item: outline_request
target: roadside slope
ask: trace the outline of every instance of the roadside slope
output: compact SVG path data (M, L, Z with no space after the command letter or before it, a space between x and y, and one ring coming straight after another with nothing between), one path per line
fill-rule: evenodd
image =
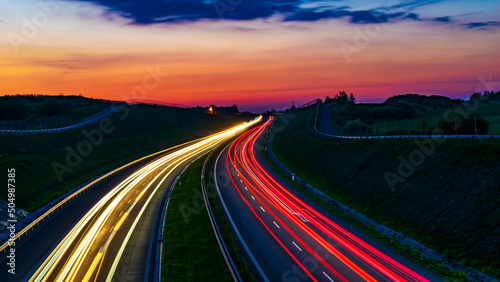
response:
M500 144L492 142L479 143L469 140L449 140L440 144L434 143L435 151L424 159L422 164L415 167L414 172L403 178L404 182L397 182L392 191L384 176L387 171L399 176L398 167L414 152L421 149L413 140L334 140L316 136L306 131L307 118L313 108L294 112L287 126L280 125L285 119L278 119L275 127L283 129L276 133L272 144L272 148L278 159L294 172L305 180L339 201L387 226L399 231L428 245L432 248L475 268L482 272L499 277L500 263L496 252L500 247L500 216L498 212L500 173Z
M93 124L84 128L55 134L46 134L23 136L2 136L0 143L0 169L5 172L7 168L15 168L17 185L16 194L16 205L28 211L32 211L73 187L105 171L158 150L172 146L186 141L205 136L213 132L225 129L241 122L241 119L227 119L191 110L183 109L140 105L135 107L126 107L106 119L107 125L101 128L99 124ZM1 199L7 199L6 191L0 194Z

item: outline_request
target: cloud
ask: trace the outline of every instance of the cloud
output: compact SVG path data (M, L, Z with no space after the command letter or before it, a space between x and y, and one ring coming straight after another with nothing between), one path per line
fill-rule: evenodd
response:
M476 28L481 29L485 29L485 27L492 26L499 26L500 22L496 21L491 21L487 22L473 22L465 24L462 25L468 29L472 29Z
M434 21L441 22L449 22L451 21L451 17L450 16L446 16L444 17L438 17L433 19Z
M195 21L205 19L217 19L222 18L236 20L247 20L270 17L275 13L284 13L293 11L302 2L298 1L285 1L281 0L273 1L267 0L255 1L241 0L237 1L217 0L201 1L203 0L184 0L180 1L172 0L126 0L122 1L108 0L79 0L83 2L91 2L108 8L108 13L117 13L126 18L132 19L134 24L149 24L161 22Z
M120 1L112 0L73 0L93 3L107 8L107 14L116 13L123 17L131 20L131 24L141 24L166 23L191 21L224 19L233 20L250 20L262 18L268 18L274 15L282 15L283 21L316 21L324 19L347 17L351 23L384 23L397 18L404 19L404 16L416 20L420 20L419 15L407 12L421 6L433 4L444 0L405 1L405 3L391 6L377 6L375 2L370 3L373 8L362 7L354 8L350 4L357 3L344 0L327 2L320 0L311 1L293 0L184 0L180 1L174 0L124 0Z
M384 2L368 1L370 7L359 5L359 2L347 0L337 0L327 2L323 0L306 1L302 0L179 0L74 0L72 1L90 2L107 8L105 15L109 21L114 19L110 15L117 15L131 20L130 24L137 25L143 25L159 23L177 23L207 20L250 20L268 18L278 14L284 23L293 21L302 22L312 22L327 19L345 18L352 24L371 24L393 22L407 20L439 22L451 22L451 16L428 18L416 12L421 7L441 3L447 0L407 0L394 5L383 6ZM497 26L500 22L493 21L485 22L479 21L462 24L456 23L468 29L484 29L491 26Z
M410 13L405 17L408 18L419 21L421 20L418 14L412 13Z
M404 8L411 11L419 7L425 6L429 5L446 1L447 0L414 0L410 1L405 1L401 3L396 4L388 7L388 9L397 9Z

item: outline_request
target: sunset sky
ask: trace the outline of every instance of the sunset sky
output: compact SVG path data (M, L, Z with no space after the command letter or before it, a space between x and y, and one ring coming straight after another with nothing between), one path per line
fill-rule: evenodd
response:
M500 88L500 40L500 4L498 0L401 1L339 0L333 1L205 0L62 1L48 0L0 0L0 95L33 93L48 94L82 94L86 96L121 100L131 98L141 87L147 91L135 96L187 105L205 105L211 103L226 105L236 104L244 110L290 107L292 101L303 103L343 90L354 93L360 102L377 102L395 94L412 93L443 95L464 98L476 90L490 90L495 86ZM159 70L163 77L155 81L148 74L153 70Z

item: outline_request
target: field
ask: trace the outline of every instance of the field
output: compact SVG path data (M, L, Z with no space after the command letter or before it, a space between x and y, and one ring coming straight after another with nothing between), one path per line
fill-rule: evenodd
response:
M84 134L84 130L88 131L97 130L99 125L95 124L80 129L53 134L27 135L0 135L0 170L5 171L9 168L15 168L17 172L17 178L16 205L28 211L34 211L59 195L79 184L95 176L120 165L159 150L173 146L232 126L242 121L238 119L227 119L191 110L141 105L131 109L126 118L123 111L110 116L110 124L111 132L102 134L102 142L91 143L90 149L85 145L92 141ZM63 179L58 179L57 173L53 166L55 162L59 163L58 170ZM0 198L5 200L7 196L6 190L0 194ZM78 153L80 160L73 155L80 150L83 154Z
M272 145L273 150L280 161L308 182L337 200L374 219L381 223L421 242L448 256L488 274L499 277L500 261L496 250L500 249L500 217L498 210L500 195L500 143L486 140L481 143L471 140L436 140L431 147L428 142L433 139L417 140L340 140L322 137L306 131L307 119L314 114L314 109L306 109L294 112L291 116L291 122L281 131L276 133ZM428 145L427 155L416 142ZM280 128L280 118L275 127ZM417 159L419 154L423 156L423 160ZM415 165L409 163L412 157Z

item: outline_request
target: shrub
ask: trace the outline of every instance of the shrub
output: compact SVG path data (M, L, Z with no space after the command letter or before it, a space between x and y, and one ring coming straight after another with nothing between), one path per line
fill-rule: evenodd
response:
M462 135L474 135L475 131L474 118L476 118L476 123L478 134L483 135L488 134L489 125L487 121L483 118L478 115L472 115L465 118L457 117L457 134ZM455 135L455 124L454 117L450 117L452 118L445 120L443 119L438 122L438 127L444 131L444 134L451 135Z
M62 107L58 100L54 98L48 98L50 99L45 99L41 104L39 111L39 114L46 117L55 115L59 113L61 111Z

